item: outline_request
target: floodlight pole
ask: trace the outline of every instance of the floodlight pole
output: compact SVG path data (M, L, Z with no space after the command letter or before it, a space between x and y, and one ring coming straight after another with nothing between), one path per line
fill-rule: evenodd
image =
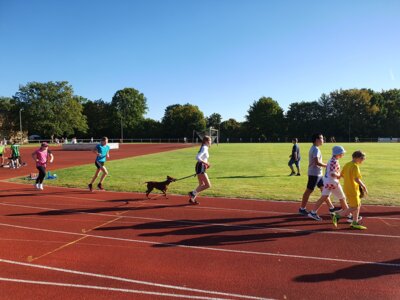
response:
M23 109L22 107L19 111L20 126L20 131L22 136L22 116L21 111L22 113Z
M121 117L121 142L123 142L123 123L122 114Z

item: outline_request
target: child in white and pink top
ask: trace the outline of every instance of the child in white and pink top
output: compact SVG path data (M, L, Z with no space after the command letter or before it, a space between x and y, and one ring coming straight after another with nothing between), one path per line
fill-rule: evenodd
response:
M48 148L48 144L44 141L41 145L41 147L34 152L32 154L32 158L36 161L36 166L37 170L38 168L39 174L36 180L35 187L36 189L43 190L43 181L45 177L46 173L47 162L52 163L54 159L54 157L52 153Z

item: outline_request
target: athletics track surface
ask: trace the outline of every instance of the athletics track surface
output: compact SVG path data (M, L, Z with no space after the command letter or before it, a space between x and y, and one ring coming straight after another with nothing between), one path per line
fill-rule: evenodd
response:
M187 196L170 196L168 200L154 195L152 200L145 199L144 195L136 193L90 192L86 190L46 187L44 191L36 191L31 186L0 181L0 299L356 299L400 299L400 207L363 206L362 211L367 231L351 231L343 222L336 231L332 227L328 215L323 216L326 221L318 222L296 215L298 203L200 197L201 206L187 206ZM148 145L123 145L120 150L112 152L112 159L176 149L177 145L152 144ZM87 153L56 150L56 168L92 162L94 156ZM0 169L0 178L15 177L35 170L28 167L17 170ZM323 206L321 212L328 210Z

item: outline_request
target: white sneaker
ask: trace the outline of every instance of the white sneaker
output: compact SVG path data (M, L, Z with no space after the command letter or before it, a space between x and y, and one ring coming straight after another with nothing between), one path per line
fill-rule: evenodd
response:
M34 187L37 189L39 189L39 184L34 184Z
M347 216L347 221L348 223L352 223L353 221L353 216L351 215L349 216ZM359 215L358 220L357 222L361 222L363 218L364 217L360 216Z
M43 189L43 184L39 184L39 190L43 190L44 188Z

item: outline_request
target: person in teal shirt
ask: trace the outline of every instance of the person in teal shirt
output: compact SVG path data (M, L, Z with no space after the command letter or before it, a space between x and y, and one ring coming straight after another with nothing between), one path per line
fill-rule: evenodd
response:
M108 171L104 165L106 161L106 159L110 157L109 154L110 147L107 145L108 141L108 137L104 137L101 139L101 143L96 145L95 149L93 149L93 152L96 153L95 165L97 169L91 181L88 185L89 190L93 192L93 184L97 178L101 171L103 173L97 186L99 190L104 190L103 186L103 182L105 178L108 174Z

